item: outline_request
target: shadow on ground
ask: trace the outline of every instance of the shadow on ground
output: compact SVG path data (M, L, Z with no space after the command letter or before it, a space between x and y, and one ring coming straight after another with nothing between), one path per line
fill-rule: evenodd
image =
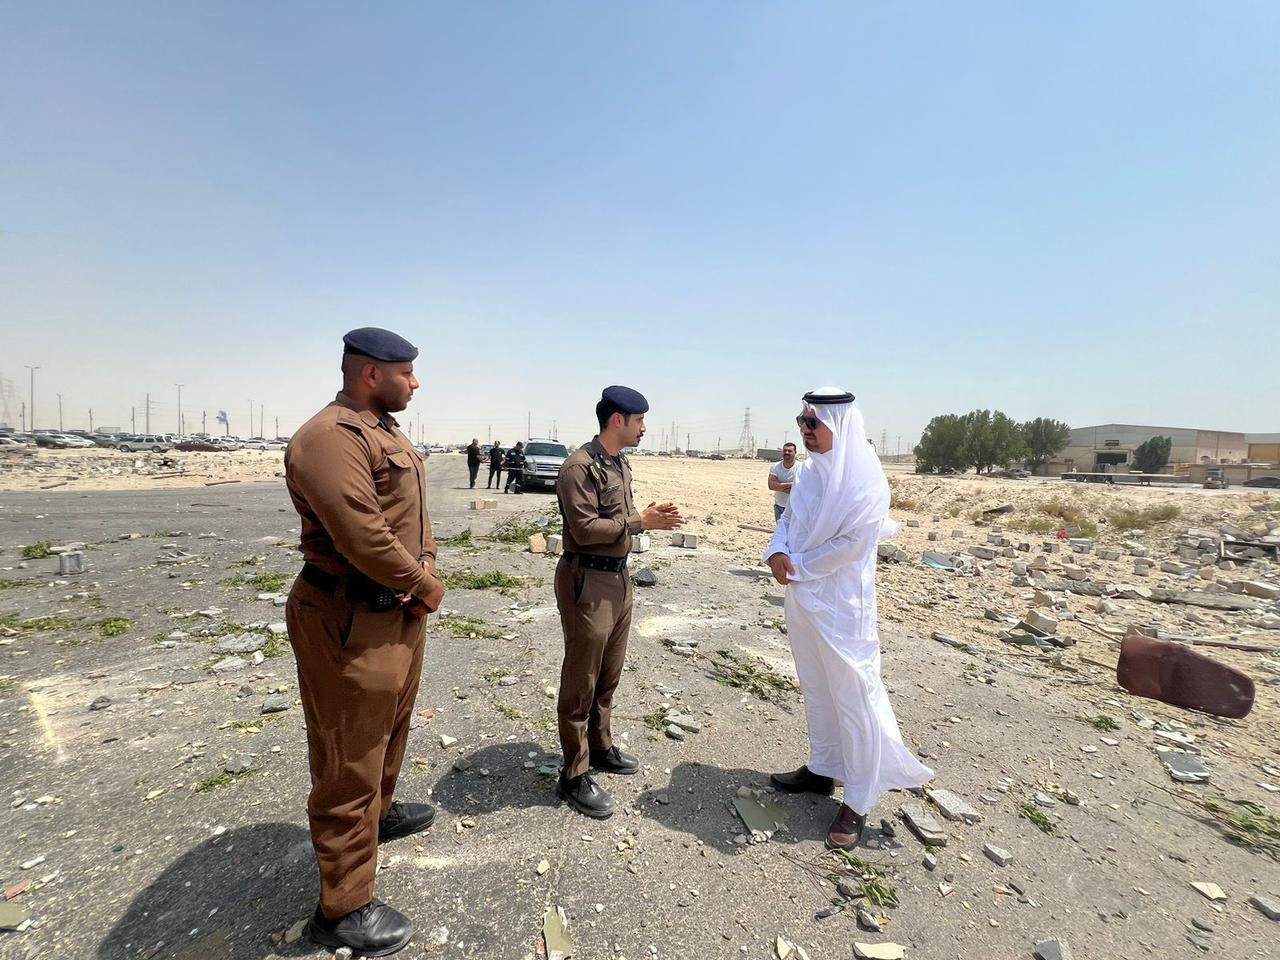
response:
M470 764L466 770L449 769L434 785L431 798L443 812L457 816L484 814L506 809L528 809L561 805L554 792L556 777L538 774L538 768L545 766L559 768L561 760L558 754L549 754L539 743L528 741L498 744L458 755ZM525 763L534 763L534 768L526 768Z
M209 839L183 854L137 896L97 949L98 960L177 958L181 960L254 960L279 952L268 936L311 914L318 894L318 880L308 831L300 824L272 822L237 829ZM290 951L299 954L315 950L305 938Z

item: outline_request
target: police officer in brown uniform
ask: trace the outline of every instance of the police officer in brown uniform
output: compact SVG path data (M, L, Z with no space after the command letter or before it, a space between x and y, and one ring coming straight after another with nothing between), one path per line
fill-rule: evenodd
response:
M355 953L376 958L397 951L410 940L414 927L404 915L373 897L378 843L426 830L436 815L430 804L393 801L420 679L427 614L439 607L445 589L435 573L436 549L427 509L424 462L390 414L404 410L419 385L412 371L417 349L394 332L364 327L344 336L343 391L293 435L285 456L287 487L301 519L301 551L306 562L290 593L286 612L306 721L312 788L307 809L320 875L320 901L307 930L314 941L329 947L349 947Z
M630 775L639 771L639 760L619 750L611 740L610 719L613 697L624 665L632 608L632 585L626 569L632 535L648 529L673 529L684 523L676 507L668 503L637 510L633 502L630 465L621 450L638 445L645 432L644 417L649 405L642 395L626 386L606 387L595 409L601 433L566 459L560 470L557 491L564 528L564 553L555 572L555 593L565 640L558 706L559 732L564 760L555 792L579 813L605 819L614 813L615 801L591 779L588 770Z

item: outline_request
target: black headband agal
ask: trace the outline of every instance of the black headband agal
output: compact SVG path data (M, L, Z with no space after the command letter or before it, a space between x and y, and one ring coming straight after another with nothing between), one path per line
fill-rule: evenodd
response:
M846 391L839 393L820 393L811 391L805 394L802 399L806 404L817 405L837 405L850 403L855 400L854 394Z

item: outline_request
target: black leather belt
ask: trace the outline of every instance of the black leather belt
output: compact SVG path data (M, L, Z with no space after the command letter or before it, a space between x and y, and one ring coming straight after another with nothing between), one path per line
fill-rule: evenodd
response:
M382 611L391 609L400 603L400 593L386 587L359 573L346 577L329 573L307 562L303 567L300 576L307 582L325 593L334 594L345 581L345 595L348 599L367 603L372 611Z
M613 573L620 573L625 572L627 565L627 557L613 557L577 552L567 552L563 555L567 561L582 568L587 569Z

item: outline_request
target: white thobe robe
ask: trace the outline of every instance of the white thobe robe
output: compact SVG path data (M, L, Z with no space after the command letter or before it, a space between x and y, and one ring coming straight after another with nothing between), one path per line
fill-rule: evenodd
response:
M899 727L881 679L875 584L880 521L838 531L831 539L803 553L791 551L787 542L790 512L784 514L765 553L765 559L779 552L787 554L795 569L784 600L788 634L805 702L810 741L809 770L844 783L844 803L862 816L869 812L886 790L921 786L933 779L933 771L923 765L903 743Z

